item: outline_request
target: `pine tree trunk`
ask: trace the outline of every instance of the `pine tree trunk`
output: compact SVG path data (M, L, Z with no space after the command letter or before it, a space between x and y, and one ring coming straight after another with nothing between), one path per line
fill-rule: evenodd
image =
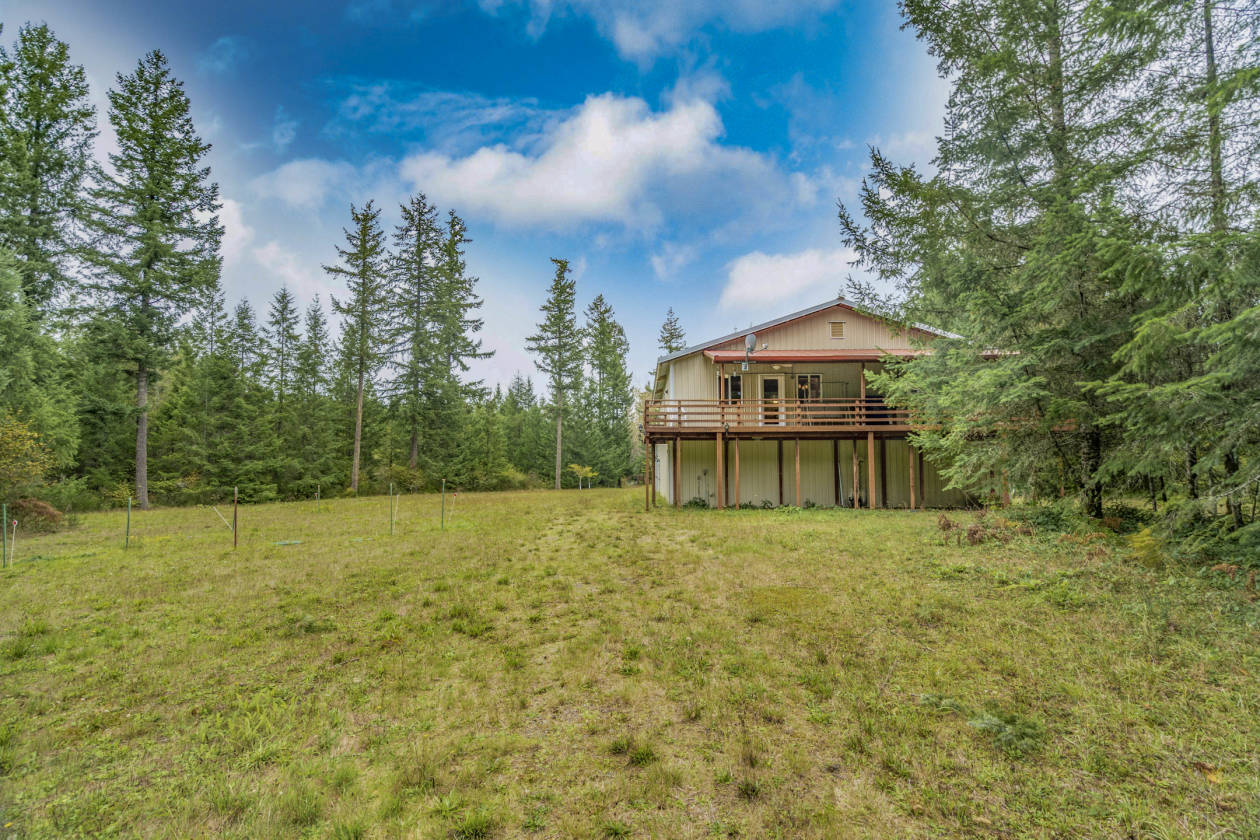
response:
M557 400L556 431L555 470L554 488L557 490L561 489L562 447L562 429L563 407L563 397L559 395Z
M358 379L352 465L351 488L352 492L357 494L359 486L360 456L361 448L363 406L364 392L364 375L360 372Z
M413 418L410 436L409 459L408 461L409 469L413 471L417 469L418 465L418 444L419 438L418 429L418 425Z
M135 491L137 500L141 509L149 510L149 500L147 490L147 478L148 372L147 366L142 362L138 367L136 376L137 388L137 405L138 413L135 466Z
M1086 515L1096 519L1102 519L1103 495L1102 483L1094 476L1101 463L1102 445L1101 433L1096 429L1091 428L1086 431L1082 456L1081 471L1081 479L1084 492L1084 506Z
M1187 474L1187 488L1188 494L1191 499L1199 499L1197 475L1197 450L1193 445L1187 448L1185 455Z
M1232 526L1234 531L1244 527L1242 501L1241 497L1237 497L1234 492L1227 488L1229 493L1226 497L1227 510L1233 521ZM1240 463L1237 450L1231 448L1225 455L1223 463L1225 475L1228 481L1239 471Z

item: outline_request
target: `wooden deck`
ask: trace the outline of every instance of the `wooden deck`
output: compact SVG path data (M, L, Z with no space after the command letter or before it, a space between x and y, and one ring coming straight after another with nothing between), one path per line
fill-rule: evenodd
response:
M647 437L710 438L720 434L731 437L754 438L840 438L870 434L901 437L914 429L907 411L885 405L881 398L863 398L796 400L648 400L645 405L644 432Z

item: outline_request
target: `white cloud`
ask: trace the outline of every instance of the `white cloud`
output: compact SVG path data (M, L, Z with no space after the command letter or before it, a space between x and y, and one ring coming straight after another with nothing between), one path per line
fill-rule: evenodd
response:
M295 293L300 300L311 300L318 293L326 293L322 269L305 265L297 255L276 241L272 240L252 251L253 257L264 269Z
M221 37L214 41L201 56L198 62L199 68L204 72L214 74L223 74L232 71L242 62L249 58L252 52L251 46L248 40L240 36L230 35Z
M759 32L802 23L838 5L839 0L707 0L482 0L481 7L492 15L509 6L528 6L530 14L526 32L532 37L539 37L546 29L552 17L567 15L590 17L602 35L612 41L622 57L646 64L662 54L674 51L691 40L704 27L713 26L744 33Z
M699 254L696 247L673 242L664 242L657 253L653 254L649 260L658 279L665 280L672 278L678 271L695 260Z
M677 103L663 112L653 112L642 99L606 94L590 97L567 118L553 123L531 150L519 151L499 143L458 158L435 152L419 152L403 161L400 172L405 179L439 200L510 225L561 228L587 222L613 222L644 230L660 223L667 209L683 210L756 182L763 200L775 200L783 194L785 177L767 158L749 150L725 146L719 142L724 126L712 104L699 100Z
M232 264L238 261L254 238L255 232L244 220L242 205L237 201L224 198L222 202L219 218L224 230L221 246L221 253L225 264Z
M282 152L295 138L299 122L288 116L283 107L278 107L274 118L272 132L272 143L276 150Z
M785 310L785 300L795 303L820 301L838 295L847 277L853 272L850 264L857 255L850 249L810 249L790 254L766 254L758 250L742 256L728 264L728 279L719 299L720 307L727 310L751 309L771 305L776 311Z
M935 133L928 130L909 130L893 133L887 136L875 135L867 140L865 144L877 148L894 163L899 165L918 164L920 168L929 167L936 153Z
M355 166L347 162L309 158L290 161L270 172L255 178L250 184L258 197L276 199L294 208L311 210L322 207L330 195L341 192L358 179L359 174Z

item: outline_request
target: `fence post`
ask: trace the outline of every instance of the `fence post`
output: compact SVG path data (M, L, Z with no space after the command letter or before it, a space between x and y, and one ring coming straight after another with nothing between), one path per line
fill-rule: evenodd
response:
M321 485L317 484L316 500L316 504L317 514L320 510L320 486Z
M238 507L238 488L234 486L233 527L232 525L233 535L233 544L234 550L237 546Z
M133 497L129 495L125 531L125 549L129 549L129 540L130 522Z
M441 494L441 527L444 531L445 517L445 479L442 479Z
M7 568L8 562L8 529L7 502L0 505L0 538L2 538L2 554L0 554L0 568Z
M393 482L390 482L389 487L389 505L390 527L390 535L392 538L394 531L394 486Z

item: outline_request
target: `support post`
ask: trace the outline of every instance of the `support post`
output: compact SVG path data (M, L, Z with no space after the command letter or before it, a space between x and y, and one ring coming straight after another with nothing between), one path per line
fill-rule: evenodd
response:
M394 486L393 482L390 482L389 487L389 531L391 538L394 533L395 496L394 493Z
M858 509L859 505L859 463L857 445L857 439L851 439L852 457L852 505L854 509Z
M317 514L320 510L320 489L321 489L319 484L317 484L316 501L316 508Z
M911 454L906 458L906 462L910 464L910 510L915 509L915 447L910 446L910 438L906 437L906 450Z
M234 486L233 515L233 547L236 548L238 543L238 488Z
M125 549L129 549L129 541L130 523L133 499L131 495L129 495L125 531Z
M681 439L677 435L674 439L672 464L673 478L673 499L675 508L681 508Z
M918 455L918 470L919 492L919 505L920 509L926 509L925 474L925 462L921 452Z
M860 399L861 399L859 411L859 423L863 425L866 423L866 396L865 364L863 361L860 365L859 377ZM868 449L868 460L871 455Z
M737 437L734 441L734 506L738 509L741 503L740 488L740 441Z
M834 503L836 507L840 507L842 503L841 498L840 469L838 447L838 439L832 439L832 446L833 475L834 489Z
M8 527L7 504L0 504L0 562L0 568L6 568L8 564Z
M650 512L651 508L650 458L652 454L650 439L645 438L644 457L644 477L645 499L645 512Z
M879 447L880 456L879 461L879 468L880 472L879 479L881 491L880 506L886 508L890 507L887 490L888 485L887 474L887 463L886 458L887 444L886 440L879 440Z
M784 504L783 483L783 447L782 440L777 440L778 485L778 503L780 507Z
M875 438L873 432L867 432L867 439L868 483L868 509L874 509L876 505L876 480L874 450Z
M720 431L715 433L715 470L716 506L719 510L725 508L725 482L724 459L725 451L723 435Z
M795 506L800 507L802 503L801 492L800 453L800 440L795 438L794 442L795 496Z
M651 505L654 509L657 505L657 491L656 486L658 478L657 465L656 443L654 440L651 445Z
M444 530L445 520L445 485L446 481L443 477L441 485L441 517L440 521L442 530Z

